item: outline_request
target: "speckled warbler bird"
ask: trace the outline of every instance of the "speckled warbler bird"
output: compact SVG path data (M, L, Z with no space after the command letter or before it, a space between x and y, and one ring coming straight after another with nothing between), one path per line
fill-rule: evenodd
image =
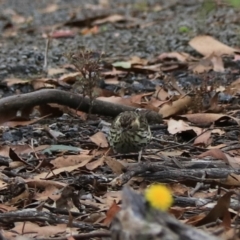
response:
M111 126L108 136L108 140L110 145L116 152L121 153L139 152L138 160L140 161L142 148L146 146L150 141L152 136L148 122L145 116L144 112L138 111L126 111L121 113L116 117Z

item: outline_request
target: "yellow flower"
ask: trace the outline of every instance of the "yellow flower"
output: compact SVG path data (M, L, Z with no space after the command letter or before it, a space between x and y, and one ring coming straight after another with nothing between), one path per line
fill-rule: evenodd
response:
M171 192L165 185L159 184L153 184L146 189L145 193L145 197L146 199L152 207L158 209L158 210L167 211L171 206L173 203L173 198Z

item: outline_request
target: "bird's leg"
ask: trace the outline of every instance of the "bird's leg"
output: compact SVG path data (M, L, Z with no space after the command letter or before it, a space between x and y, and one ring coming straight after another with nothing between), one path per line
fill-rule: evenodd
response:
M141 149L138 154L138 163L141 163L142 151L142 149Z

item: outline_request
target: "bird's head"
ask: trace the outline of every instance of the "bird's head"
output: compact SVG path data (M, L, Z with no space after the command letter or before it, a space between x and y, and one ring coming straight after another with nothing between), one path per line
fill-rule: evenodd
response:
M140 127L140 120L138 115L133 112L133 114L124 114L120 115L118 119L116 119L115 126L123 132L132 131L137 131Z

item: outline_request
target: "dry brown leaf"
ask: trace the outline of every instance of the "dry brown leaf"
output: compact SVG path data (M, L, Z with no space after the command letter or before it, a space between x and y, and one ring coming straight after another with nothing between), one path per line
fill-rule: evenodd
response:
M205 217L205 214L204 213L200 213L200 214L194 216L187 219L187 221L185 223L189 225L195 225Z
M160 114L165 118L178 114L186 110L192 103L191 101L192 101L191 97L187 96L181 98L176 101L170 102L172 103L167 103L163 104L159 111Z
M36 180L40 180L44 179L43 180L51 178L53 176L55 176L63 172L71 172L77 169L85 166L90 160L85 160L87 161L83 161L83 162L73 166L64 167L60 168L47 172L43 172L33 177L35 178L32 179Z
M40 192L36 192L33 198L38 201L45 201L49 198L50 199L55 200L54 197L58 192L60 190L53 185L47 185L45 189L43 190L45 191Z
M122 198L122 192L120 191L109 191L105 193L101 198L97 197L97 198L95 197L98 201L104 204L109 207L112 205L112 204L114 200L117 204L120 203L120 202Z
M210 36L206 35L201 35L203 36L198 36L189 41L189 45L204 56L208 56L212 54L213 53L218 56L221 56L226 54L229 55L235 54L233 53L238 51L237 50L222 43Z
M115 174L119 175L123 173L123 169L125 168L120 162L115 159L111 157L106 156L105 159L104 159L106 163Z
M97 99L99 100L113 103L123 105L134 107L141 107L140 105L132 102L130 97L126 98L111 96L113 97L98 97Z
M200 198L204 199L211 198L209 199L214 199L217 195L217 193L218 195L217 190L213 191L206 191L202 192L204 191L195 192L193 196L191 197L202 199Z
M238 156L230 156L229 154L225 153L226 156L228 160L229 165L233 168L235 169L239 169L240 167L240 157Z
M14 85L17 84L28 84L31 82L28 80L26 80L18 78L7 78L2 81L2 82L7 84L8 87L9 85L9 87Z
M112 205L109 209L106 214L106 217L103 223L103 225L107 226L108 227L109 227L112 221L116 215L120 210L120 207L116 204L115 200Z
M182 132L191 130L195 132L197 134L195 135L200 135L203 131L203 129L197 127L191 126L190 126L185 122L182 120L177 120L179 121L172 119L171 119L167 121L168 127L168 132L171 134L181 133Z
M138 94L131 96L131 102L135 104L135 103L141 105L142 101L143 103L142 98L146 97L144 96L149 96L153 94L153 92L148 92L150 93L144 93Z
M184 150L182 151L176 150L176 149L173 151L161 151L161 155L168 157L181 156ZM154 156L157 158L159 158L159 156ZM153 157L152 155L151 159ZM149 156L150 158L150 155Z
M137 56L132 56L129 61L132 65L136 64L137 65L147 65L148 61L147 59L143 59Z
M37 10L41 13L51 13L57 11L59 9L59 5L55 4L50 4L45 8Z
M189 54L184 52L165 52L167 53L163 53L159 56L158 57L159 60L164 60L170 58L170 59L174 58L172 59L177 59L179 62L186 63L189 61L195 60L196 59Z
M154 109L155 107L158 112L158 107L159 107L165 103L167 101L162 101L155 99L157 98L152 97L150 101L149 101L145 107L145 108L150 109L153 107Z
M239 175L232 173L230 174L229 174L225 180L221 179L221 181L219 180L220 183L223 184L230 186L233 186L240 187L240 175Z
M182 115L180 116L185 118L192 123L196 125L204 126L208 126L217 121L222 121L224 120L229 121L227 120L232 119L238 123L239 125L239 120L230 116L222 114L208 113L196 113L192 114Z
M183 215L186 210L184 210L186 209L181 207L175 206L173 207L171 207L168 211L168 213L174 216L175 216L176 219L180 219Z
M11 229L17 233L22 235L24 233L34 233L34 235L39 237L42 236L49 236L58 234L63 233L66 231L67 224L60 224L48 226L44 226L40 227L40 226L34 223L30 222L17 222L19 223L15 223L15 227Z
M30 146L26 144L27 145L16 145L0 146L0 156L9 157L9 154L10 148L17 154L25 154L30 153L34 151L37 152L39 149L40 151L45 149L46 148L50 146L48 145L43 145L38 147L38 149L34 149L30 147Z
M13 205L18 204L16 203L21 202L25 200L29 199L30 195L30 193L28 189L25 190L25 191L20 194L16 196L11 198L8 202L8 204Z
M209 150L197 156L199 158L203 158L207 156L210 156L214 158L219 160L223 160L226 163L228 163L228 159L226 155L222 150L218 149L213 149Z
M98 132L96 133L90 137L90 140L96 144L98 146L102 148L107 148L109 146L108 141L104 133L102 132Z
M104 156L90 163L86 164L86 168L91 171L95 169L100 166L102 166L104 162Z
M160 86L156 86L156 90L152 97L157 99L158 100L164 101L168 99L169 97L168 91L167 93L164 88Z
M0 203L0 211L3 212L7 212L16 211L17 209L18 208L12 205L6 205L2 203L1 205Z
M109 76L108 77L112 76L116 76L126 74L126 71L121 70L117 70L117 69L113 67L113 70L111 71L102 72L101 75L103 76L107 76L105 77Z
M31 81L31 85L33 86L34 90L38 90L44 88L55 88L57 84L57 81L53 80L50 78L43 78L41 79L35 79Z
M50 35L49 33L49 36L54 39L55 37L55 39L58 38L71 38L75 36L76 34L76 32L72 30L55 30L57 31L53 31Z
M174 184L169 184L168 186L171 191L172 192L174 196L188 196L188 192L189 190L185 185L178 183L172 183Z
M227 146L226 144L218 144L220 145L212 146L208 146L207 149L220 149Z
M204 225L209 223L214 222L219 218L225 217L224 216L228 210L228 209L230 205L230 200L232 195L236 193L232 191L229 191L219 199L218 200L217 204L213 207L211 211L202 219L198 222L197 222L196 226L199 226Z
M213 69L215 72L219 72L223 73L225 70L223 61L221 57L215 54L211 54L211 56L209 56L210 59L213 65Z
M49 68L47 71L49 76L51 76L64 73L66 72L66 69L62 68Z
M210 130L208 131L207 131L198 136L194 141L194 145L200 145L209 146L212 142L213 140L211 136L212 131Z
M108 78L104 80L105 84L118 85L119 83L119 81L117 77L111 77L113 78Z
M46 115L37 119L35 119L27 121L12 121L6 122L0 125L5 126L11 127L13 128L19 126L25 126L33 124L41 120L50 116L50 114Z
M65 183L63 183L59 181L47 180L43 180L33 179L29 178L31 179L26 179L25 182L29 187L34 188L38 187L41 188L45 188L50 185L56 187L57 189L61 189L67 186L67 184Z
M94 26L89 28L84 28L81 30L81 34L84 35L93 34L97 34L99 31L99 27L98 26Z
M50 163L54 165L55 169L56 168L64 167L73 166L80 163L86 163L86 164L93 159L94 156L87 155L81 154L77 155L64 155L55 159L50 161Z
M70 73L62 75L59 79L61 81L68 83L74 83L77 79L77 78L81 76L80 72L76 72L74 73Z
M193 73L197 73L198 74L208 72L213 69L213 65L210 59L200 59L199 61L191 63L189 66L189 70L193 71Z
M103 24L108 22L115 23L113 22L118 22L124 20L126 20L126 17L122 15L116 14L112 14L114 15L111 15L105 18L97 20L93 22L93 25L98 25Z

